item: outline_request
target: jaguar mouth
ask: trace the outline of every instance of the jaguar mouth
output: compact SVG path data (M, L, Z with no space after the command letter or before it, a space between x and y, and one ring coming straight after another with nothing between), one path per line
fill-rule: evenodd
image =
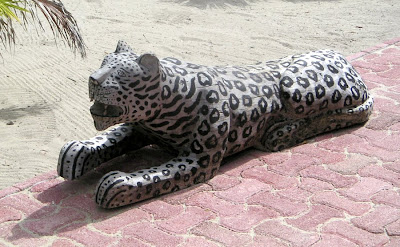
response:
M96 101L95 101L93 105L90 108L90 113L95 116L104 117L118 117L122 115L123 111L123 110L121 107L113 105L109 105Z

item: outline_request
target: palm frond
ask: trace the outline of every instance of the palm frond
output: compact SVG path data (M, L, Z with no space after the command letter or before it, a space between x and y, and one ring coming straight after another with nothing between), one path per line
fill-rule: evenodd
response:
M22 18L24 27L37 23L44 32L44 26L41 20L42 15L47 22L55 38L61 38L74 52L78 50L82 57L86 57L86 47L75 19L69 11L67 11L61 1L57 0L25 0L21 1L7 0L0 0L0 39L4 46L14 44L15 42L15 32L12 25L14 20L20 22L18 15Z

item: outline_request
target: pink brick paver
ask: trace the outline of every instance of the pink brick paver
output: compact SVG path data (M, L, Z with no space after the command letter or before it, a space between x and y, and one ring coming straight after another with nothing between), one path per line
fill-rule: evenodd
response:
M254 150L249 150L227 159L215 178L204 184L164 196L115 210L102 210L95 205L93 192L98 180L107 167L98 170L78 181L68 182L58 177L54 170L0 191L0 246L191 246L396 246L400 245L400 37L383 43L348 57L363 76L375 99L374 113L367 124L319 136L302 145L276 153L266 153ZM145 155L137 155L139 165L160 160L167 154L150 148Z

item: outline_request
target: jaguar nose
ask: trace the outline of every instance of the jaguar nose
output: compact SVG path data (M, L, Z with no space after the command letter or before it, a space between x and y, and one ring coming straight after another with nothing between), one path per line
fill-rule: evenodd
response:
M89 82L95 84L93 85L98 85L105 81L111 74L113 70L112 68L104 67L105 68L101 68L90 75L89 80Z

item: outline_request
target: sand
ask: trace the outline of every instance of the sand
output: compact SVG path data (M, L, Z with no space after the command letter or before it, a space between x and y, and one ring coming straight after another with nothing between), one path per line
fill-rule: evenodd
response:
M295 53L324 48L336 49L347 56L387 40L400 37L400 5L397 0L343 0L339 1L285 0L250 1L238 0L188 0L148 0L144 1L130 0L109 1L99 0L64 0L66 7L77 19L88 48L88 55L86 60L76 56L60 43L56 44L49 29L44 35L37 36L32 29L29 34L18 29L19 38L13 52L9 53L2 49L2 63L0 67L0 189L47 171L56 169L59 151L66 141L86 139L96 134L88 109L90 105L87 89L87 77L98 68L104 55L113 51L119 39L127 41L138 53L151 52L160 57L172 56L197 63L214 65L239 64L247 64L276 58Z

